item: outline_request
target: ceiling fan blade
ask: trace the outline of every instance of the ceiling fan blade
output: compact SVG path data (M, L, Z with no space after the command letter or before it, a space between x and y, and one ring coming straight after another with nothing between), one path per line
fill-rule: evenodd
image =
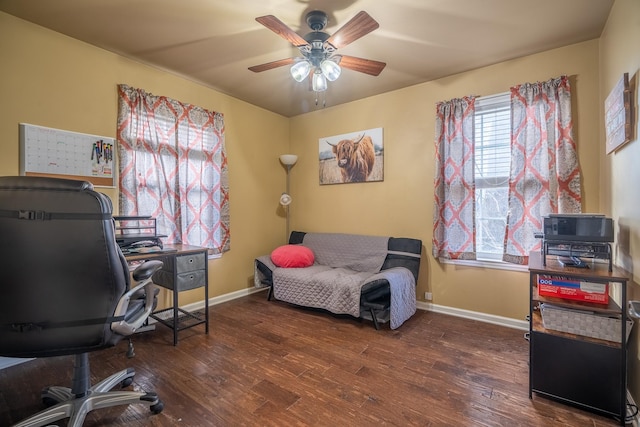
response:
M250 67L248 69L254 72L260 72L265 71L284 66L292 64L296 60L293 58L286 58L288 59L283 59L262 64Z
M351 56L343 55L335 55L341 57L339 64L341 67L364 73L374 76L378 76L385 67L386 63L373 60L365 59Z
M296 33L290 28L276 17L272 15L265 15L267 16L257 17L256 21L260 23L264 26L277 34L295 46L300 47L308 44L306 40Z
M329 38L327 42L337 49L339 49L351 43L378 28L379 24L365 11L361 11L331 36Z

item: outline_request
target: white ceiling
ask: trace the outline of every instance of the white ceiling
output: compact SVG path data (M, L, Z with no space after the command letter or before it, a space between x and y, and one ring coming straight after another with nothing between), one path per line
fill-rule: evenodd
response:
M247 68L251 66L299 55L299 51L282 38L255 21L255 17L273 14L301 35L310 32L303 18L308 11L319 9L329 14L329 23L325 31L332 34L361 10L368 12L380 25L378 29L338 51L343 54L386 62L386 68L376 77L345 69L338 80L330 83L324 97L327 106L344 103L507 60L599 37L605 24L614 0L0 0L0 10L82 41L180 75L232 96L288 117L322 108L322 101L316 107L314 94L306 82L297 83L291 78L287 66L255 74Z

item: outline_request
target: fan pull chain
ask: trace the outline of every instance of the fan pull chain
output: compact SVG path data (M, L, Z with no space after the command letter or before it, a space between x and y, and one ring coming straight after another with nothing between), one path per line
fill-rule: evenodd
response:
M325 108L326 106L326 97L324 96L324 92L321 92L323 96L322 97L322 108ZM315 105L318 106L319 102L319 96L318 96L320 92L315 92Z

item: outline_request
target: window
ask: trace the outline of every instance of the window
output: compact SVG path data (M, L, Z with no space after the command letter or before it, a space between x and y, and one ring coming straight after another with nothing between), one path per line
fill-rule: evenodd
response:
M529 252L540 249L540 241L534 235L542 229L542 218L551 213L576 213L581 211L580 171L575 143L572 136L571 95L569 80L565 75L545 82L527 83L511 87L509 93L481 98L470 96L439 102L436 106L435 129L435 148L434 211L432 253L435 258L458 260L495 259L521 265L527 263Z
M212 255L220 254L229 249L230 242L227 173L227 164L224 146L224 122L222 114L164 97L154 96L141 90L119 84L118 141L120 176L120 214L129 216L148 215L156 218L159 233L168 236L162 240L169 244L181 243L209 248Z
M478 98L475 105L476 109L474 119L474 142L475 146L474 163L476 224L475 229L477 259L502 260L508 204L508 197L510 162L510 98L508 93L498 95Z

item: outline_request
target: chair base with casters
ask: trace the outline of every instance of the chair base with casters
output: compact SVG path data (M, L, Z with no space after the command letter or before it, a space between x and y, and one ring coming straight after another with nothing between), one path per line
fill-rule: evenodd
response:
M43 426L62 419L69 418L67 427L80 427L90 411L114 406L134 404L142 404L148 406L153 414L159 414L163 409L163 402L158 398L157 393L132 391L111 391L117 386L126 387L132 383L136 371L131 368L125 369L112 375L93 386L89 386L89 362L87 353L75 355L73 388L58 386L47 387L42 392L42 400L45 405L52 406L14 425L14 427L32 427Z

